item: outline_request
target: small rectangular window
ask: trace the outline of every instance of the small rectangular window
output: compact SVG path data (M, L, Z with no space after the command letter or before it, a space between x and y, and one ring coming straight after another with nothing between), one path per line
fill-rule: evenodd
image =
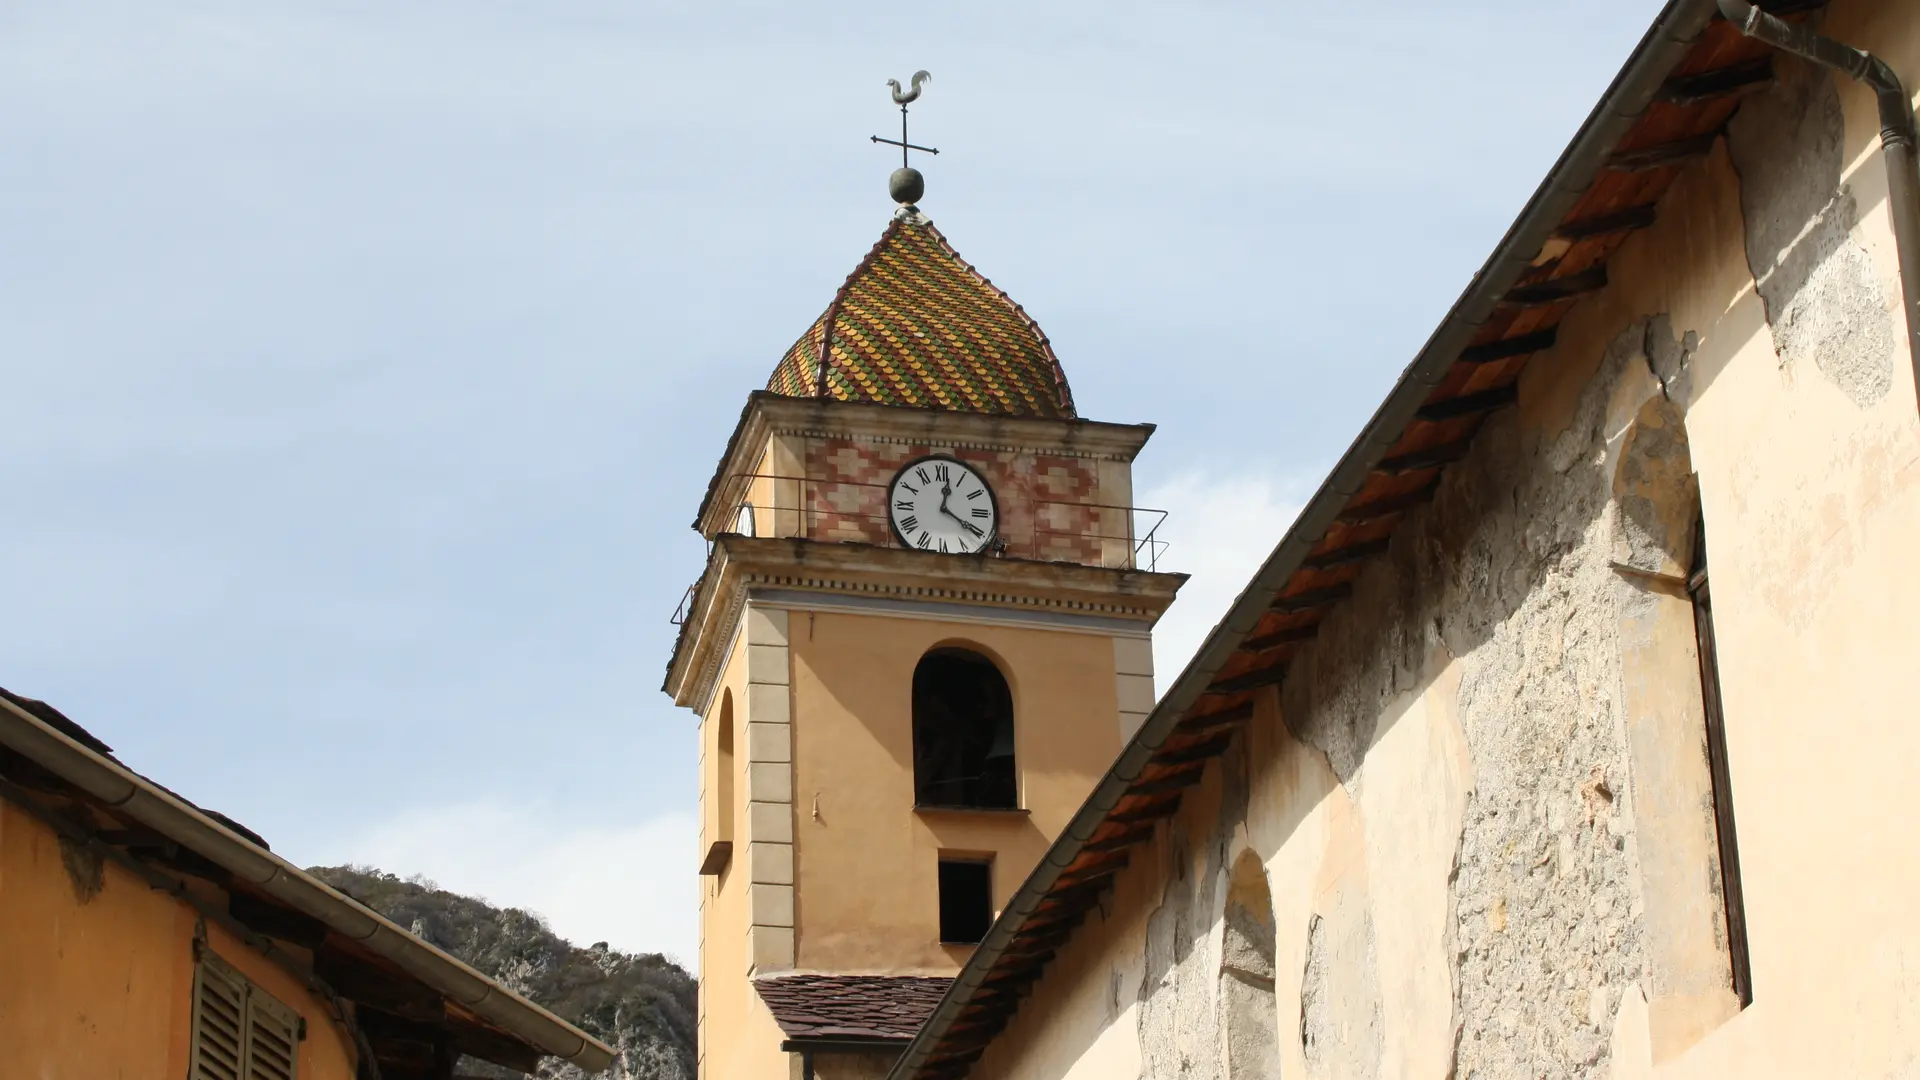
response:
M990 861L944 859L939 862L939 903L940 941L952 944L977 944L983 940L993 919Z
M296 1080L300 1023L298 1014L250 982L246 977L209 952L203 951L196 966L190 1030L190 1080Z

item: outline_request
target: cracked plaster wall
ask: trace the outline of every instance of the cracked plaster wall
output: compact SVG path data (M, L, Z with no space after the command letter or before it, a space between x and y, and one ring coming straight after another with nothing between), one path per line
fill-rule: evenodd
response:
M1845 123L1834 75L1790 57L1777 58L1775 85L1746 99L1728 127L1728 144L1739 175L1747 257L1766 309L1771 340L1782 367L1809 364L1858 406L1867 408L1884 398L1892 386L1895 303L1856 234L1862 214L1854 189L1842 179L1846 168Z
M1353 603L1330 619L1281 695L1270 693L1250 729L1162 842L1155 889L1134 898L1145 906L1135 1027L1140 1076L1228 1080L1267 1075L1222 1037L1236 1006L1229 870L1242 851L1258 851L1274 888L1273 1025L1279 1074L1333 1080L1382 1076L1606 1076L1614 1011L1644 976L1617 623L1619 598L1614 552L1648 530L1626 528L1614 497L1618 435L1640 402L1661 394L1649 341L1681 347L1666 321L1638 319L1614 337L1560 430L1532 431L1511 414L1493 419L1472 456L1450 473L1432 507L1409 520L1389 554L1359 579ZM992 1075L1078 1075L1021 1071L998 1064Z
M1369 616L1332 620L1289 683L1283 709L1304 742L1322 752L1365 816L1369 833L1431 825L1424 853L1445 852L1446 863L1373 844L1371 878L1394 883L1392 892L1370 896L1376 919L1419 920L1427 934L1405 934L1375 962L1383 979L1408 983L1395 1017L1450 1014L1445 1061L1434 1060L1433 1034L1392 1057L1431 1076L1588 1076L1604 1070L1613 1001L1641 975L1640 914L1634 871L1618 657L1613 641L1616 574L1609 566L1614 537L1606 421L1617 384L1641 359L1647 327L1638 322L1614 339L1564 431L1552 436L1526 431L1511 414L1489 422L1473 455L1449 476L1431 508L1399 533L1390 555L1358 582L1352 610ZM1398 728L1422 723L1402 702L1411 694L1451 717L1429 750L1407 754ZM1392 796L1419 788L1418 764L1453 763L1463 782L1418 806ZM1441 964L1418 952L1433 935L1449 942ZM1308 1076L1393 1075L1399 1072L1315 1071L1310 1053Z

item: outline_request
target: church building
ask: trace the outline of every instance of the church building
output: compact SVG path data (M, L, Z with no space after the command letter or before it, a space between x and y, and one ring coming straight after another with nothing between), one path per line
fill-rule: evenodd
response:
M701 718L700 1076L708 1078L876 1077L884 1073L1154 704L1150 633L1185 576L1154 571L1154 515L1132 507L1131 465L1153 428L1080 419L1061 362L1035 320L959 255L915 204L923 181L904 167L893 179L899 206L878 241L775 367L765 390L750 393L694 523L710 543L706 567L686 600L664 689Z
M1912 0L1671 0L1482 268L1262 566L1018 890L893 1069L890 1080L1161 1080L1920 1077L1919 785L1920 553L1920 203L1912 90L1920 84L1920 4Z
M688 602L667 689L703 717L702 1077L951 1080L1920 1077L1919 784L1920 618L1920 188L1912 89L1920 80L1920 0L1670 0L1510 229L1184 670L1152 696L1146 637L1181 579L1156 571L1127 473L1147 429L1079 421L1053 351L1030 319L955 255L912 200L747 407L698 517L712 554Z

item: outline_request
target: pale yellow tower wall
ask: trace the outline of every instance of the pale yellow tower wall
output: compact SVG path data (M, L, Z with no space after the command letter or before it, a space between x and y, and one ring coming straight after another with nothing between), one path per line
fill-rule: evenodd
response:
M714 840L728 840L734 845L731 857L717 874L701 876L698 1075L704 1080L729 1080L787 1076L790 1056L778 1049L783 1035L751 984L753 928L749 918L749 829L751 814L745 730L749 692L746 633L743 626L702 720L701 755L702 854ZM720 723L729 716L734 727L730 785L721 784ZM715 801L723 788L731 795L731 818L721 814ZM731 825L724 835L719 831L722 821Z
M794 610L789 617L793 683L798 969L952 974L970 950L938 942L937 863L942 852L994 857L993 887L996 910L1006 902L1115 757L1121 744L1115 640L1109 635L936 619ZM928 649L960 645L994 658L1007 678L1014 700L1021 811L914 810L911 692L914 669Z

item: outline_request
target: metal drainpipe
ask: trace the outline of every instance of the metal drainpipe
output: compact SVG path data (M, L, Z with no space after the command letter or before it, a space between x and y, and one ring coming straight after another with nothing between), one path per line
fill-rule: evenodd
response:
M1716 0L1721 13L1744 34L1825 67L1838 70L1867 85L1875 91L1882 128L1883 156L1888 174L1890 213L1902 285L1911 361L1915 374L1916 395L1920 397L1920 295L1920 199L1920 160L1916 160L1916 125L1909 96L1894 71L1882 59L1764 12L1745 0Z

